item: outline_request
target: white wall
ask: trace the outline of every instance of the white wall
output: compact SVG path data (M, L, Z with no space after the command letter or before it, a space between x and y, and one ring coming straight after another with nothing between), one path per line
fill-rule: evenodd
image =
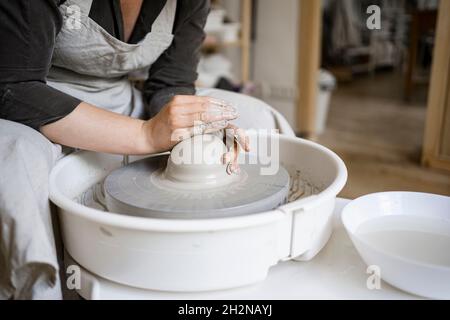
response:
M291 125L295 128L296 90L297 61L298 17L298 0L258 0L257 11L256 39L252 46L251 63L252 67L251 74L252 81L261 86L261 98L277 109L287 118ZM240 0L222 0L222 4L231 18L236 21L240 21ZM233 63L233 72L239 79L240 71L240 53L238 48L231 48L226 51L227 56Z
M294 128L296 127L295 119L297 78L298 11L298 0L259 0L258 4L257 33L257 38L253 46L253 80L262 86L262 98L282 113Z

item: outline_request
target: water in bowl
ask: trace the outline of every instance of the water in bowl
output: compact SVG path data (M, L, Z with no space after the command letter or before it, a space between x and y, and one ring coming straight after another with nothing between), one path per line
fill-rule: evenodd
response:
M406 215L387 215L368 220L361 224L356 232L359 238L371 246L383 252L415 262L450 268L450 220L438 218Z

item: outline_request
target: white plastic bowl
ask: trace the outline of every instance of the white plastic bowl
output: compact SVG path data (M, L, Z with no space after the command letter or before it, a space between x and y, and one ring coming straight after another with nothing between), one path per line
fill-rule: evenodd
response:
M450 197L422 193L408 192L386 192L367 195L353 201L345 207L342 213L342 221L355 247L367 265L379 267L381 278L392 285L405 291L425 297L443 299L450 299L450 248L445 245L450 239Z
M345 165L339 157L329 150L315 143L292 137L280 136L280 161L292 175L298 170L314 184L323 188L319 194L297 200L273 210L245 216L217 219L193 220L171 220L144 218L105 212L84 206L73 200L91 186L101 181L110 172L121 165L122 158L118 156L88 152L78 152L59 161L50 175L50 200L57 205L65 249L76 262L94 274L118 283L146 289L172 291L195 291L216 290L237 287L262 281L266 276L269 268L282 259L308 260L314 257L327 242L331 234L333 221L332 217L336 196L345 184L347 177Z

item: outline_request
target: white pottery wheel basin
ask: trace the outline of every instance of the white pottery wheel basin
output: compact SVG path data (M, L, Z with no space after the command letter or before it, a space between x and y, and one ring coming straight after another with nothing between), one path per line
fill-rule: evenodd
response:
M99 183L112 171L122 165L122 156L86 152L79 152L68 156L57 163L50 176L50 199L58 208L62 235L65 248L72 258L86 269L99 276L118 283L146 289L172 291L195 291L216 290L237 287L262 281L266 276L270 267L281 260L308 260L314 257L326 243L330 236L333 222L332 215L336 196L344 186L347 178L347 171L341 159L328 149L315 143L292 137L279 136L280 162L291 176L298 175L318 188L317 194L302 198L272 210L255 214L227 218L193 219L189 220L148 218L129 216L118 213L106 212L82 205L76 199L87 190ZM260 136L250 136L251 142Z

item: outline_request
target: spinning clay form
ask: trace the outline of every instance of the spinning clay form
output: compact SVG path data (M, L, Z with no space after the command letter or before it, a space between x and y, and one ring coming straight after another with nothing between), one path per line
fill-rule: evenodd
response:
M289 173L280 165L275 175L261 175L261 166L257 164L240 164L240 173L228 175L227 170L228 163L223 163L223 155L227 152L227 148L221 139L215 135L198 135L188 139L184 140L175 146L169 155L162 155L151 157L137 161L114 171L106 178L104 184L106 204L109 211L123 214L153 218L172 219L203 219L231 217L267 211L285 203L289 189Z

